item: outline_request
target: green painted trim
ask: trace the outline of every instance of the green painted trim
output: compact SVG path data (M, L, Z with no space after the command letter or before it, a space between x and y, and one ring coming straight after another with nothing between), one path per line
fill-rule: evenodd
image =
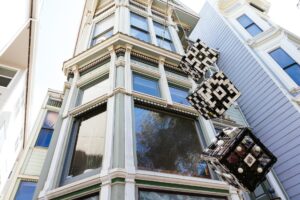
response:
M125 183L125 178L119 177L115 177L117 178L114 178L110 181L113 183L117 183L115 182L121 183Z
M216 193L229 194L229 190L223 189L212 188L196 186L189 185L185 185L172 183L166 183L153 181L141 180L137 179L134 181L138 184L145 185L156 186L172 188L184 189L193 190L201 191L212 192Z
M70 199L75 196L84 193L91 191L91 194L93 190L96 190L101 188L101 183L99 184L90 186L86 188L80 189L71 193L66 194L62 196L54 198L53 200L57 200Z

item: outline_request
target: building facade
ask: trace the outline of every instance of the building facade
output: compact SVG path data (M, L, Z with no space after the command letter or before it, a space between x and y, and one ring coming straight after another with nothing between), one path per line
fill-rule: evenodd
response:
M270 5L265 0L253 1L231 0L233 1L209 1L203 8L200 14L200 19L192 35L193 39L200 38L210 46L219 50L221 54L217 64L231 79L242 93L238 102L250 126L258 138L277 156L278 160L274 167L274 177L269 177L269 179L278 179L283 192L281 195L282 198L295 200L300 199L300 176L299 172L300 152L300 109L299 105L300 57L300 38L273 23L267 15Z
M2 191L6 190L6 183L10 183L11 174L15 166L19 159L20 154L23 150L26 144L28 137L28 118L32 80L33 68L33 62L35 55L35 47L37 12L39 1L35 0L27 1L28 0L16 1L0 2L1 21L0 23L1 31L0 54L0 159L0 199Z
M221 128L228 126L245 126L246 123L237 105L231 108L223 119L213 121L206 121L184 100L189 90L197 85L177 67L185 48L181 41L185 41L182 29L192 30L198 21L198 16L189 9L175 1L102 1L88 0L86 3L76 46L74 57L64 63L64 72L68 79L65 89L63 102L53 135L35 191L34 199L113 199L120 200L182 198L218 200L216 199L241 199L236 190L217 178L200 158L201 151L215 137L215 127Z
M62 93L55 91L49 90L43 104L32 132L29 137L28 142L26 146L19 157L19 161L15 163L15 167L10 176L11 176L9 183L6 184L6 190L2 192L2 199L14 199L19 200L32 199L44 163L52 137L55 126L58 116L59 111L62 103L63 95Z

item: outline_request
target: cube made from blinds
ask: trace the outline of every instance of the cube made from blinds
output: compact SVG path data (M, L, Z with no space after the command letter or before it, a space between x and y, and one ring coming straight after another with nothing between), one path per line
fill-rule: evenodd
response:
M217 61L218 57L218 52L215 50L209 47L199 39L191 46L191 47L187 52L185 56L183 56L179 66L184 72L191 76L194 81L198 82L205 74L208 69Z
M216 118L221 116L237 99L240 95L240 92L238 90L222 71L218 71L220 72L215 73L208 79L202 82L196 90L186 98L190 103L205 119Z
M261 143L259 139L254 136L250 129L246 128L234 128L230 128L224 129L216 136L216 140L211 144L208 147L201 155L203 160L207 161L208 165L219 175L221 176L224 181L237 188L246 191L254 191L257 186L263 181L265 180L266 175L278 159Z

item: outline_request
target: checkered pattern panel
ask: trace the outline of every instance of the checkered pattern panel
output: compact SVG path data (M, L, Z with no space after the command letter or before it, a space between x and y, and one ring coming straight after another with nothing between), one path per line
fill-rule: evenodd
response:
M209 66L211 66L217 61L218 57L218 53L214 50L210 48L204 43L200 40L198 39L188 51L185 56L183 56L179 66L183 71L189 75L197 82L204 76L206 72L209 68Z
M191 94L186 98L191 104L205 119L216 118L221 116L237 99L240 95L240 93L230 80L228 79L224 73L220 71L214 74L208 79L202 82L198 88Z

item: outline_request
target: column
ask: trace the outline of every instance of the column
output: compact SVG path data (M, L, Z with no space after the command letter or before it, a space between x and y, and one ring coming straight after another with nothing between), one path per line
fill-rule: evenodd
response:
M164 68L164 66L165 58L161 56L159 58L159 67L160 77L159 81L161 94L163 99L165 99L166 100L168 104L172 104L172 100L168 85L168 83L166 75Z
M133 100L131 96L126 94L124 100L125 123L125 168L128 173L134 173L135 171L134 159L133 138L133 122L132 118L133 108ZM128 93L132 93L132 73L130 65L130 55L132 47L131 45L126 45L125 60L125 88Z
M107 99L107 121L106 128L105 147L104 154L102 164L102 169L100 175L103 176L108 174L108 170L111 168L112 162L112 157L113 141L114 121L114 111L115 107L114 105L115 97L113 96ZM115 83L115 67L116 55L113 46L111 46L107 49L110 53L111 58L110 62L109 77L109 90L108 95L112 94L114 89Z
M46 192L53 189L58 186L59 183L61 178L61 172L63 168L64 164L63 156L64 154L67 150L68 143L67 139L70 132L72 117L68 115L68 111L75 106L75 104L77 97L78 89L76 84L78 79L79 79L79 75L78 66L74 66L72 69L73 74L74 72L74 77L71 85L69 95L68 95L65 107L62 113L63 120L62 123L54 153L49 171L47 178L45 182L44 187L40 194L40 196L44 196Z

